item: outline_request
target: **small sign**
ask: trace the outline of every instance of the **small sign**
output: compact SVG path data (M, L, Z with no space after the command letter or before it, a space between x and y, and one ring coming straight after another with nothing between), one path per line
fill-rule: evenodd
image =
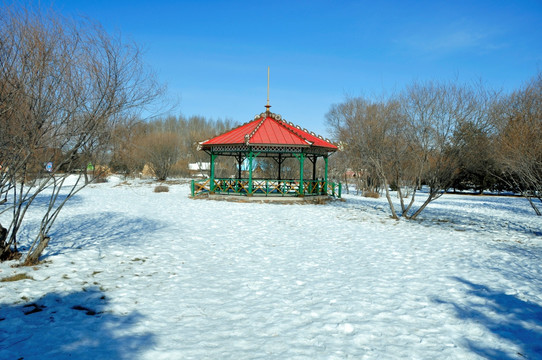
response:
M45 167L46 171L48 172L52 172L53 168L53 164L52 162L48 162Z
M87 171L94 171L94 166L90 161L87 165Z

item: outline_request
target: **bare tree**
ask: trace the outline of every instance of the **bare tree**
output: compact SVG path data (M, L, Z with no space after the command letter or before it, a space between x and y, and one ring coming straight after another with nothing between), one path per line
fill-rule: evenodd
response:
M112 132L110 152L111 156L109 164L113 171L117 173L123 173L126 177L140 172L144 167L146 160L142 158L138 143L138 139L143 138L148 132L148 125L139 119L130 118L121 120L115 127Z
M481 194L487 189L494 189L498 183L498 179L495 175L499 170L497 166L497 160L495 155L494 142L487 130L471 122L466 122L458 126L454 133L452 141L452 146L457 156L458 171L455 177L452 185L454 189L463 190L473 189Z
M541 207L542 203L542 72L540 72L521 89L504 98L496 107L496 116L498 131L498 143L497 147L500 163L508 181L516 189L522 193L529 201L537 215L542 215Z
M397 102L390 99L383 102L371 102L362 98L351 98L341 104L334 105L327 115L327 119L335 138L343 145L345 154L350 158L348 162L354 169L362 169L378 179L385 191L393 218L399 219L389 193L389 179L396 181L406 173L404 167L408 153L401 148L405 146L402 116L398 111L399 107Z
M11 211L10 225L6 230L6 238L0 249L0 259L7 259L17 254L17 235L26 213L40 194L48 198L47 206L43 211L42 220L34 240L29 243L25 264L35 264L50 241L49 233L66 201L86 185L81 179L82 174L68 182L68 176L76 171L109 142L112 127L120 118L139 110L158 96L162 90L141 62L140 52L134 44L123 43L120 38L108 35L99 25L83 19L72 20L61 17L52 11L41 12L23 7L0 7L0 131L2 135L0 152L3 163L2 190L8 189L10 198L9 206L0 212L6 214Z
M421 205L410 214L409 210L413 203L416 190L412 194L410 203L404 212L405 217L415 219L431 201L438 199L452 184L458 170L457 151L452 145L452 140L454 132L461 123L481 121L483 117L485 107L480 105L480 99L485 100L477 95L477 88L473 86L444 83L428 82L424 83L415 83L405 89L401 99L402 112L407 122L407 133L408 139L414 159L414 167L417 173L418 186L425 184L428 188L427 197Z
M399 216L389 192L390 187L396 188L400 200L401 216L408 219L416 219L430 202L442 196L452 183L458 168L458 153L452 142L453 134L460 124L477 123L487 120L487 97L482 89L475 86L459 86L453 83L446 84L427 82L412 84L399 95L380 102L374 102L361 98L347 99L344 103L333 106L327 117L328 122L336 139L344 144L350 162L378 179L386 194L392 217L398 220ZM426 185L428 189L426 198L420 206L414 207L416 195L422 185Z
M163 181L167 179L174 164L179 160L181 152L180 149L180 140L178 134L169 132L164 133L160 132L157 132L146 135L138 141L138 148L140 149L141 157L148 163L158 180Z

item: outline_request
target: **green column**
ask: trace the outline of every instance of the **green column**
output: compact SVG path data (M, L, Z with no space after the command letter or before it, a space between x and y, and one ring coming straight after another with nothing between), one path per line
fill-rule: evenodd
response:
M300 164L300 185L299 194L300 196L304 196L304 192L303 173L304 164L305 154L300 154L300 156L298 157Z
M328 190L327 188L328 176L328 155L324 156L325 164L324 180L324 184L323 188L324 190L324 194L328 195L327 194Z
M210 167L210 193L214 193L215 186L214 179L215 175L214 173L215 168L214 163L216 156L216 154L213 154L211 151L210 160L211 160Z
M249 163L249 167L248 194L246 195L251 196L252 196L253 190L252 173L253 163L253 154L252 150L251 150L248 155Z

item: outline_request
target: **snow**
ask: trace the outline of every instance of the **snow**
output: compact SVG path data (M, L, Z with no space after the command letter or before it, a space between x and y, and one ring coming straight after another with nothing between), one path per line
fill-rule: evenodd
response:
M527 200L515 197L446 195L429 206L418 221L390 220L386 200L344 195L345 201L335 201L324 205L244 203L190 199L188 184L171 184L168 193L153 193L156 183L110 178L108 183L88 186L66 205L53 229L43 263L33 268L14 267L15 262L0 263L0 280L24 272L30 279L0 283L0 359L349 359L533 359L542 358L542 220L534 215ZM39 224L39 213L34 209L19 239Z

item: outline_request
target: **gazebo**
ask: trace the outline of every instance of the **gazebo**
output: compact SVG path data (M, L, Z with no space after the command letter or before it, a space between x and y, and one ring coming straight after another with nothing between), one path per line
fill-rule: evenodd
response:
M341 197L341 183L328 183L328 156L338 150L337 146L325 139L282 119L281 115L269 112L269 103L265 112L255 116L253 120L218 136L200 143L198 149L206 152L210 157L210 173L208 179L198 181L193 180L191 189L192 197L197 197L203 195L236 195L250 197L287 197L330 196ZM238 171L236 175L229 178L215 178L215 160L220 156L235 157ZM253 172L256 159L262 157L271 158L277 163L277 175L271 179L255 178ZM296 158L299 163L299 179L284 179L281 172L283 161L289 158ZM317 168L317 161L320 157L324 159L324 172L319 179L316 174ZM312 177L304 173L304 165L307 159L312 163ZM248 176L242 177L242 171L243 163L248 171Z

